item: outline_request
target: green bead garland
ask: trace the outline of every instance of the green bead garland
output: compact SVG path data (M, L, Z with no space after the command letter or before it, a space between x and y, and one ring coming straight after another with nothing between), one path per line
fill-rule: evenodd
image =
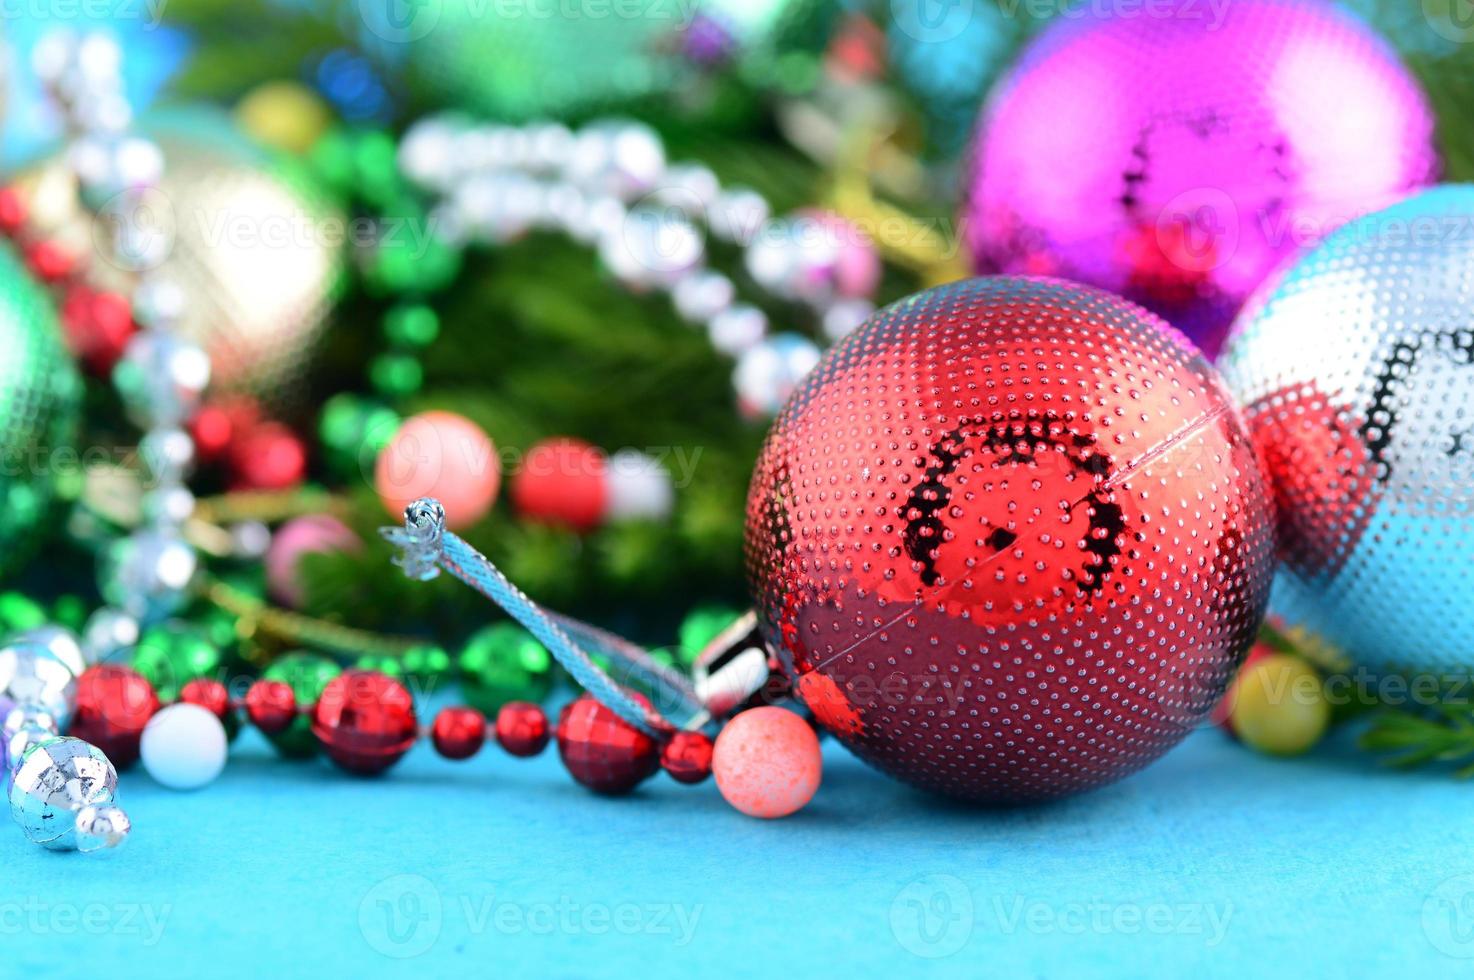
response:
M484 628L473 635L459 656L457 663L463 694L467 703L488 715L493 715L506 703L519 700L540 703L549 696L553 683L553 659L547 650L523 628L510 623L497 623Z
M272 663L262 674L264 679L284 682L292 688L298 706L303 709L315 704L330 681L342 672L338 665L328 658L304 652L297 652L285 656ZM318 742L311 730L310 716L305 712L301 712L284 731L268 737L280 754L288 758L310 758L318 752Z
M161 701L166 704L178 700L181 690L192 680L216 676L221 672L222 662L221 652L203 629L183 622L171 621L148 629L142 635L132 657L132 667L149 681Z

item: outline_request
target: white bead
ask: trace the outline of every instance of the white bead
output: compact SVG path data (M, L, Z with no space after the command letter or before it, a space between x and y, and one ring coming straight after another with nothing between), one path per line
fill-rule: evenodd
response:
M653 457L632 449L616 451L609 459L607 468L605 518L612 520L661 520L669 516L673 505L674 492L670 475Z
M120 141L113 150L112 177L119 190L149 187L157 184L164 172L164 158L161 148L151 140L139 137L130 137Z
M732 356L736 356L760 343L767 332L767 317L760 309L746 304L737 304L719 313L708 324L708 335L713 346L719 351Z
M101 607L90 616L83 629L82 646L85 661L90 664L104 661L119 651L131 648L137 644L140 633L140 624L133 616L118 608Z
M458 131L454 125L444 118L433 117L415 123L406 134L399 147L397 156L399 167L409 180L423 188L442 192L448 189L455 170L454 150Z
M44 34L36 43L32 50L31 63L34 73L43 84L53 86L58 84L74 62L78 41L75 33L69 30L59 29Z
M175 483L183 480L190 474L195 460L195 446L192 437L180 427L164 427L149 431L139 442L138 450L150 478L157 483Z
M677 208L693 219L704 219L705 214L720 193L721 188L717 178L707 167L694 164L683 164L670 167L652 195L658 203Z
M819 361L821 354L817 346L806 338L795 334L779 334L749 349L742 354L734 372L733 383L738 396L739 407L747 416L766 417L776 414L802 379Z
M858 299L837 301L824 312L822 320L822 327L825 334L831 341L837 341L852 332L868 320L875 310L875 305L868 300Z
M529 166L543 172L556 171L565 167L573 151L575 140L573 133L564 125L556 123L539 124L532 128L529 133L530 149L528 162Z
M725 275L712 271L705 271L686 277L676 284L672 293L673 302L679 315L688 322L694 324L706 323L731 306L735 299L735 286Z
M173 280L156 275L146 279L134 292L133 309L134 315L140 324L153 329L167 331L176 326L183 315L186 300L183 291Z
M144 768L153 779L170 789L187 790L199 788L213 782L223 770L228 752L228 742L223 725L214 713L198 705L187 703L176 703L161 709L148 722L141 737L140 752Z
M732 188L719 194L708 211L708 226L713 234L721 240L742 245L747 244L768 219L770 212L767 202L756 192L746 188Z
M621 282L634 287L651 287L675 283L700 265L704 255L704 243L700 235L688 221L671 211L641 208L629 213L617 231L604 235L600 242L600 254L607 267Z
M76 51L75 63L80 74L91 91L116 85L120 78L122 62L122 52L118 42L105 32L94 32L83 37Z
M177 527L187 521L194 513L196 502L194 494L186 487L181 484L168 484L156 488L145 494L142 501L142 511L146 521L152 524Z
M624 201L630 201L650 191L660 183L665 167L664 148L655 132L643 124L628 122L609 122L592 125L578 133L566 170L568 178L587 189L611 194Z

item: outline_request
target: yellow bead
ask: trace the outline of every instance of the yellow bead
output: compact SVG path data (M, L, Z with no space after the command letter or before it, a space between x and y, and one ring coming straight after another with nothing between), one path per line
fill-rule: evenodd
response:
M332 115L324 102L308 88L296 82L282 80L262 83L242 98L236 109L237 120L245 131L262 143L293 153L303 154L314 145L332 123Z
M1262 752L1278 755L1296 755L1307 751L1319 741L1328 726L1330 710L1320 677L1313 667L1296 657L1275 653L1257 660L1248 666L1235 682L1231 691L1230 726L1244 743Z

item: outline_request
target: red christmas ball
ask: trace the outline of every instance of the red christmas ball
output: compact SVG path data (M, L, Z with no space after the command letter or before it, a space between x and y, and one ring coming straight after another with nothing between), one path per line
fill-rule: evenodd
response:
M627 723L612 710L587 693L566 706L559 716L556 733L560 757L575 781L596 792L609 795L619 795L631 791L658 769L660 756L656 744L650 737Z
M285 731L296 718L296 703L294 691L290 684L280 680L262 679L254 682L248 690L245 701L247 714L254 725L267 735L274 735Z
M275 422L263 422L239 437L231 447L231 462L237 487L256 490L279 490L291 488L301 483L305 475L307 462L306 450L300 438L288 426Z
M993 277L933 289L884 310L833 348L797 390L769 433L750 487L746 532L748 572L765 640L821 725L868 762L906 782L968 800L1013 801L1060 796L1111 781L1149 764L1181 739L1209 712L1256 633L1268 596L1273 557L1272 507L1244 426L1217 374L1194 348L1156 316L1110 293L1053 280Z
M408 690L396 680L374 671L347 670L328 683L318 701L313 713L312 730L329 757L344 769L361 774L376 774L394 765L413 745L418 733L413 700Z
M550 728L546 715L541 707L530 702L514 701L503 705L498 713L495 724L495 736L501 747L511 755L524 758L536 756L544 750L550 740Z
M709 777L712 771L713 745L711 739L697 731L681 731L672 736L662 749L660 761L662 767L673 779L686 784L700 783Z
M513 503L521 516L535 522L565 525L577 531L588 531L598 526L603 520L607 505L606 462L603 452L590 444L571 438L556 438L539 443L529 450L513 478L510 490Z
M138 760L141 735L148 722L159 708L159 700L150 683L139 673L128 667L104 664L90 667L78 678L76 707L68 734L92 744L103 751L118 769L124 769Z
M486 735L486 721L481 712L469 707L454 706L441 709L433 722L431 735L434 747L441 756L453 760L463 760L474 756L484 744Z
M26 260L34 274L45 283L57 283L71 276L77 264L75 255L58 242L44 240L35 243L28 248L25 254Z
M61 307L61 321L70 347L94 375L105 376L111 372L136 330L129 300L117 293L95 291L83 284L75 284L68 289Z
M9 236L15 235L23 229L28 219L28 209L22 194L13 186L0 187L0 233Z

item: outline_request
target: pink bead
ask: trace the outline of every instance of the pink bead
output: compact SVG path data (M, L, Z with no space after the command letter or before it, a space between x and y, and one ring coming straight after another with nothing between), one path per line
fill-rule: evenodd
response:
M298 566L303 556L309 553L354 552L361 550L362 543L355 533L336 518L323 514L296 518L286 523L274 534L264 562L268 587L273 596L287 605L300 609L304 599L303 588L298 572Z
M407 419L376 460L375 487L388 513L400 519L406 506L420 497L436 497L444 507L449 528L459 529L474 525L487 514L495 500L500 486L500 464L492 441L471 421L449 412L431 411Z
M728 722L716 739L712 767L719 790L728 803L748 816L769 819L787 816L806 806L817 790L823 773L819 741L810 725L799 715L779 707L763 706L744 711Z
M836 294L848 298L869 298L877 288L882 274L882 261L873 240L859 227L839 214L821 209L804 209L797 213L815 221L824 234L835 246L834 266L828 270Z

